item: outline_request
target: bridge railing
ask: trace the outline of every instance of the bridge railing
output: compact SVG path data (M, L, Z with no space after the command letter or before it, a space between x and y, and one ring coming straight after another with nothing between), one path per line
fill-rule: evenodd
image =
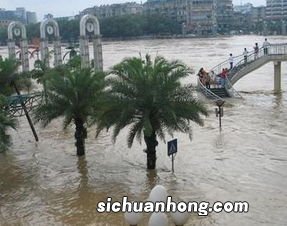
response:
M204 85L203 84L198 77L198 87L199 91L201 91L204 95L208 97L214 101L219 101L217 100L225 101L222 98L212 92Z
M241 96L233 87L231 81L230 81L235 74L243 68L249 64L257 60L266 56L275 55L287 55L287 43L283 43L281 44L270 44L267 48L267 53L265 52L263 47L259 48L258 52L252 51L248 53L246 57L243 54L233 57L233 67L234 68L230 69L230 64L229 59L217 65L210 70L214 72L215 74L219 76L222 72L222 70L226 68L229 70L227 79L226 80L225 86L233 96L236 96L241 97ZM206 88L201 84L202 85L201 89L202 91L207 92L207 91L202 89L202 87Z
M264 48L262 47L263 48L259 48L258 52L253 51L248 54L246 58L245 59L244 55L240 55L243 56L239 60L233 67L229 72L228 74L228 78L231 79L234 74L247 65L264 56Z
M247 64L245 63L250 63L266 55L264 52L264 48L262 47L260 47L258 52L257 54L254 50L248 53L246 61L243 54L236 56L233 58L234 64L233 62L233 67L229 72L231 75L237 67L242 65L244 66ZM267 49L268 49L268 55L287 55L287 43L283 43L281 44L270 44ZM213 71L218 75L222 72L222 69L226 69L224 68L230 69L230 64L228 58L227 60L217 65L210 70Z
M280 44L271 44L269 48L268 49L268 54L273 55L287 55L287 43L284 43Z
M244 57L238 62L234 66L229 72L228 78L230 79L240 70L244 67L260 58L267 56L274 55L287 55L287 43L283 43L285 44L271 44L267 49L267 53L264 52L264 48L262 46L259 50L258 53L255 53L255 51L252 51L251 54L248 55L246 60Z
M225 87L226 87L228 92L231 97L242 98L243 98L241 94L234 88L231 82L227 76L226 81Z

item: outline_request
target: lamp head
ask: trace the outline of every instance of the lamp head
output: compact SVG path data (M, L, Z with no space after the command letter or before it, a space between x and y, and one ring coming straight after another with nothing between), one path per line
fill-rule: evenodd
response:
M220 99L216 101L216 104L218 107L222 107L224 105L225 101Z
M129 225L133 225L134 226L139 224L143 217L143 214L141 213L129 212L125 212L124 215L125 220Z
M175 225L179 226L183 226L188 220L189 216L190 216L188 212L184 212L182 213L177 211L175 212L171 212L170 215Z
M168 219L166 215L166 214L160 212L156 212L152 214L149 220L148 225L149 226L168 226Z
M168 195L167 191L165 187L161 185L156 185L151 191L149 196L148 201L155 202L159 202L159 201L163 202L167 202L166 201Z

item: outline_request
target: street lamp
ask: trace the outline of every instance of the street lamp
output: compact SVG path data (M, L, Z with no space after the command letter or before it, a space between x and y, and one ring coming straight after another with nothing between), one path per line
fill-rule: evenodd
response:
M143 214L141 213L129 212L125 212L124 217L126 222L131 226L137 226L139 224L143 217Z
M166 202L168 195L167 191L165 187L161 185L156 185L151 191L149 197L147 201L155 203L156 202ZM148 226L168 226L168 218L166 214L161 212L154 212L150 217L149 221L148 222ZM178 211L174 212L170 212L170 216L175 226L183 226L187 222L189 217L189 213L185 212L182 213ZM129 212L125 212L124 216L126 223L130 225L131 226L137 226L143 218L143 214L141 213Z
M172 212L170 213L173 223L177 226L184 226L184 224L188 221L189 215L189 213L185 212L181 212L175 211L177 212Z
M216 101L216 104L218 108L215 109L216 117L219 117L219 125L220 131L222 130L222 126L221 119L222 118L224 114L223 113L223 106L225 102L225 101L220 99Z
M148 226L168 226L168 219L165 213L157 212L158 213L153 213L150 218L148 224Z
M148 201L155 202L153 203L158 202L166 202L167 196L168 196L167 191L165 187L161 185L156 185L151 191L149 196Z

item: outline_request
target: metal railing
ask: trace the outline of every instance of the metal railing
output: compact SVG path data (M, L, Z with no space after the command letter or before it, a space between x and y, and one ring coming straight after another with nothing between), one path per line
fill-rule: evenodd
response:
M242 98L243 98L241 94L234 88L228 77L227 77L225 81L226 81L225 86L228 93L231 97Z
M206 88L200 80L198 77L198 86L199 92L200 90L203 94L211 99L216 102L217 101L219 100L224 101L223 98L220 97L212 92L207 88Z
M238 97L242 97L239 93L239 92L234 89L232 84L230 81L235 74L248 65L264 57L266 57L274 55L287 55L287 43L282 43L278 44L270 44L267 48L267 53L265 52L263 47L259 48L258 52L254 51L250 52L245 58L245 55L243 54L233 57L233 68L231 69L230 68L230 64L229 60L227 60L217 65L211 69L216 75L220 75L223 69L227 68L231 70L229 70L225 85L225 87L231 94L236 96Z

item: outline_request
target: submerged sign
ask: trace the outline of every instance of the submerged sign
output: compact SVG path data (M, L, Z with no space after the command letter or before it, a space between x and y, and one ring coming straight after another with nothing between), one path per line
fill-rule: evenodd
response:
M175 139L170 141L169 141L167 145L168 145L168 156L172 155L176 153L177 153L177 139Z

